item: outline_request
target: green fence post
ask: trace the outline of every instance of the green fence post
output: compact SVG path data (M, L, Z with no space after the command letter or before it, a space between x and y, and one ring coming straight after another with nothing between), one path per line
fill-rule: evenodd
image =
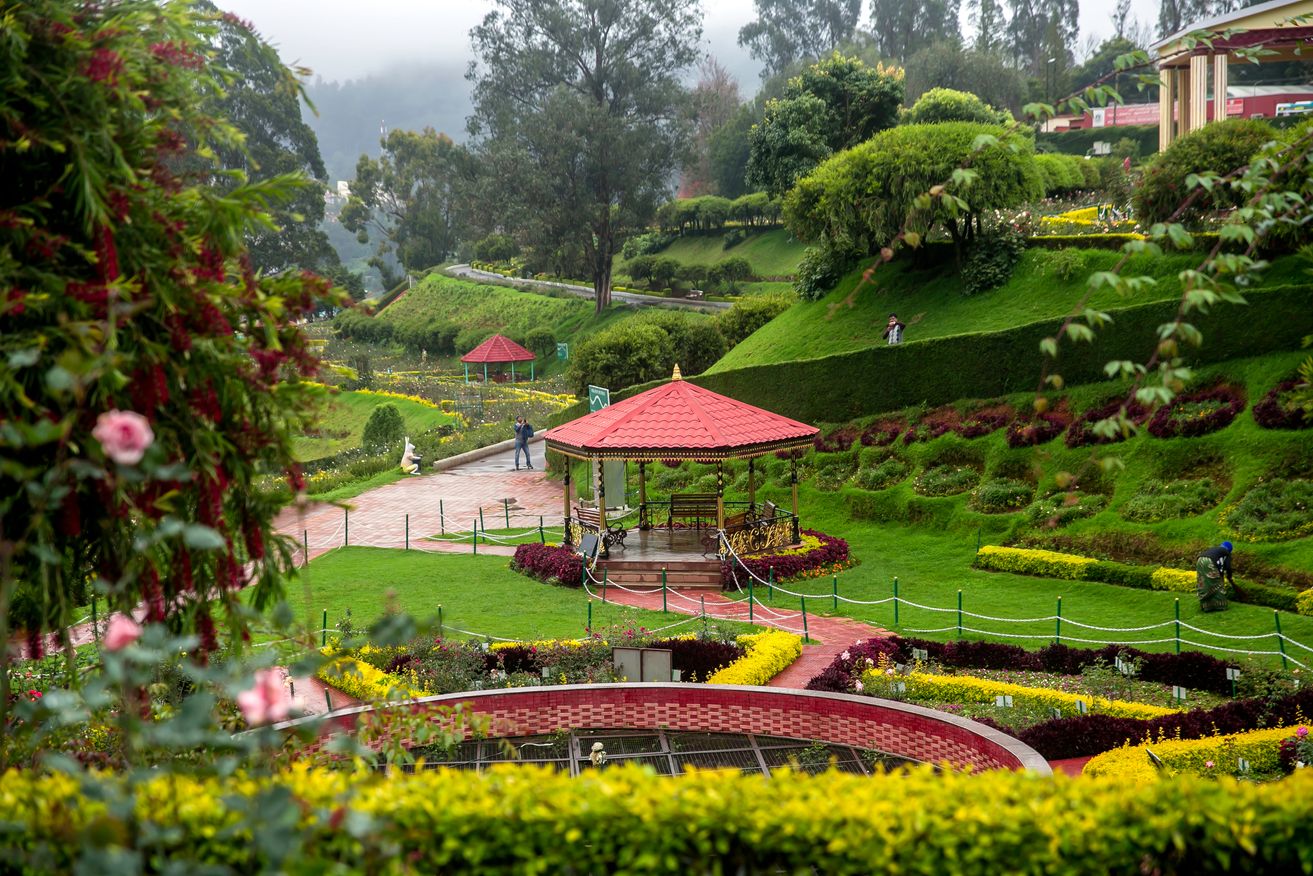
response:
M662 597L663 613L668 613L667 604L667 567L663 566L662 569Z
M800 596L801 611L804 629L804 642L809 643L810 642L808 630L808 624L805 601L806 596Z
M749 624L754 623L754 610L753 579L751 571L749 571L748 580Z
M1175 652L1179 655L1181 651L1180 613L1180 601L1177 597L1174 601L1175 603Z
M344 508L344 546L349 545L349 513L348 509Z
M303 530L303 567L308 566L310 559L308 549L308 530Z
M327 707L329 712L333 711L333 706L330 691L325 687L324 693Z
M963 596L962 591L960 588L957 592L957 622L958 638L962 639L962 628Z
M511 528L510 527L509 520L509 499L504 497L503 501L504 505L505 523L507 529Z
M833 609L837 614L838 605L837 582L837 574L832 576L832 587Z
M409 551L409 517L408 512L405 516L405 550Z
M545 544L545 536L544 532L543 519L542 515L540 515L539 529L540 539L540 544Z
M328 622L327 615L327 609L325 608L322 615L321 640L321 647L326 647L327 623Z
M479 521L476 519L473 524L473 533L472 542L474 555L477 555L478 537Z
M773 591L774 571L772 565L768 570L768 599L773 600Z
M439 638L445 638L444 621L444 614L443 607L440 603L438 607Z
M479 511L479 527L486 532L486 525L484 521L483 509L480 506Z
M1274 619L1278 646L1281 653L1281 657L1284 671L1288 669L1288 664L1285 645L1280 623L1279 612L1274 609Z
M445 536L445 517L443 500L440 498L440 534Z
M1060 644L1062 615L1062 596L1057 596L1056 613L1055 644Z
M899 580L896 575L893 580L893 596L894 618L894 625L896 628L899 624Z
M593 607L590 599L587 604L587 618L586 631L591 634L592 618L592 613Z
M607 591L609 575L609 570L604 567L603 573L602 600L605 604L607 600Z

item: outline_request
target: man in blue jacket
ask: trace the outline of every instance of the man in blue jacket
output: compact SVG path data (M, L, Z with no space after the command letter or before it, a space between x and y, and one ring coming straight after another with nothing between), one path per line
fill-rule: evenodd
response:
M533 437L534 431L532 427L522 415L516 419L514 428L515 436L515 469L519 470L520 453L523 452L526 466L529 470L534 468L529 455L528 444L529 439Z

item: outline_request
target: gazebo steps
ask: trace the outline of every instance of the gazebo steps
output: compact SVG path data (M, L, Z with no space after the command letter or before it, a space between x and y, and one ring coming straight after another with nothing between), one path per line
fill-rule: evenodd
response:
M716 560L703 561L689 560L663 562L641 561L608 560L598 562L598 572L604 569L610 582L632 589L659 590L662 584L662 569L665 568L665 582L668 588L683 590L709 590L718 592L721 588L720 562Z

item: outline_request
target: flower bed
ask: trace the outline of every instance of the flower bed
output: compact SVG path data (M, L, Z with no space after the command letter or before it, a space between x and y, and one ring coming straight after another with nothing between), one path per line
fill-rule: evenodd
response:
M1006 403L996 403L975 409L963 415L957 427L958 434L969 439L985 436L1005 426L1015 418L1016 414L1013 407Z
M867 426L861 433L860 442L863 446L886 446L893 443L909 427L905 421L894 419L883 419L875 422Z
M850 554L849 545L845 540L813 530L802 530L803 544L798 548L785 548L767 553L745 556L736 561L732 558L721 563L721 581L723 587L732 587L737 577L749 572L763 579L768 579L773 567L775 581L782 582L797 578L813 578L836 574L857 564Z
M979 512L992 514L1016 512L1027 506L1033 497L1034 489L1032 485L1024 481L1011 478L995 478L983 483L973 491L969 504L971 508Z
M1158 438L1184 437L1196 437L1208 434L1229 425L1244 408L1246 403L1243 391L1239 388L1224 384L1178 396L1172 403L1158 409L1149 421L1148 432Z
M1197 515L1217 505L1227 492L1210 477L1194 479L1166 481L1152 480L1146 481L1137 493L1119 509L1124 519L1146 523Z
M935 439L951 432L958 432L961 426L961 416L955 408L947 406L926 413L918 422L913 424L904 432L902 439L905 444L928 441Z
M931 467L916 477L913 485L916 492L925 496L939 497L960 494L973 488L980 481L980 473L975 467L943 464Z
M990 545L980 547L973 566L983 569L1072 580L1082 580L1086 569L1099 561L1094 559L1039 549L1013 548Z
M1073 448L1096 444L1105 444L1119 442L1126 437L1119 432L1112 437L1095 434L1094 424L1117 415L1125 405L1127 418L1137 424L1141 424L1150 416L1150 410L1138 401L1132 401L1128 405L1123 397L1117 397L1087 410L1074 420L1068 428L1064 439L1067 446Z
M1299 429L1313 427L1313 419L1301 408L1288 403L1289 394L1301 383L1300 379L1289 379L1279 383L1264 396L1252 409L1253 418L1260 427L1267 429Z
M1164 775L1185 772L1201 775L1239 775L1238 758L1248 761L1252 772L1262 774L1281 773L1280 744L1293 733L1290 728L1273 728L1197 739L1154 739L1108 751L1096 756L1085 765L1082 774L1094 777L1117 776L1143 782L1156 780ZM1145 751L1146 746L1164 763L1164 770L1157 769L1150 761Z
M529 544L518 545L509 566L514 570L546 582L563 586L577 588L582 587L583 569L581 557L570 547L547 544Z
M1253 487L1235 504L1223 510L1218 520L1228 532L1251 541L1267 542L1294 539L1313 533L1313 480L1293 479L1279 479L1261 482Z
M888 488L906 479L911 469L909 464L896 457L890 457L873 466L860 468L852 480L853 484L860 488L874 491Z
M1018 417L1008 424L1006 438L1009 447L1015 448L1035 446L1046 443L1055 438L1070 426L1072 419L1065 406L1065 400L1055 408L1026 418Z
M790 665L801 655L802 642L801 637L783 630L771 629L762 633L740 636L738 642L746 647L746 653L740 658L707 678L707 684L763 685Z
M351 655L341 654L320 667L316 674L318 678L340 691L363 702L372 703L387 701L399 697L408 699L430 695L430 692L413 686L399 678ZM325 649L326 654L333 655L332 649Z
M818 434L813 440L814 449L820 452L840 452L849 450L860 437L856 427L846 425L840 427L825 435Z
M1095 494L1081 494L1073 492L1056 493L1037 500L1026 508L1026 518L1030 525L1049 528L1058 528L1076 520L1095 515L1105 507L1108 501L1106 496Z

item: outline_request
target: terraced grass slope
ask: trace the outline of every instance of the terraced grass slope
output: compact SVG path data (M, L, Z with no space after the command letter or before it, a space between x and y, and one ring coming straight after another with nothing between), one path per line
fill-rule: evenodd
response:
M684 264L710 266L732 257L742 257L751 264L754 275L761 277L781 277L794 275L806 245L794 239L785 229L772 229L753 233L740 243L728 249L724 248L724 234L693 234L679 238L657 255L673 258ZM617 271L621 271L624 259L617 255L615 266Z
M373 393L348 391L327 396L317 435L296 438L295 446L296 456L303 461L314 460L360 446L363 429L374 409L384 403L393 403L401 413L408 433L417 434L452 421L452 417L433 407L405 399L389 397Z
M909 346L928 339L1005 329L1068 315L1085 293L1085 280L1092 272L1112 269L1121 254L1105 250L1031 250L1027 251L1007 283L979 296L964 296L956 267L941 261L924 270L916 270L907 260L880 267L868 283L862 284L862 268L852 272L826 297L816 302L799 302L734 348L707 372L712 373L750 366L815 358L882 345L881 334L892 311L908 326L904 340ZM1171 254L1160 257L1136 256L1123 268L1123 274L1152 276L1158 283L1133 299L1125 299L1105 288L1093 295L1088 305L1103 310L1174 298L1179 294L1178 272L1198 264L1199 254ZM1305 264L1294 258L1276 260L1261 286L1307 281L1303 274Z

